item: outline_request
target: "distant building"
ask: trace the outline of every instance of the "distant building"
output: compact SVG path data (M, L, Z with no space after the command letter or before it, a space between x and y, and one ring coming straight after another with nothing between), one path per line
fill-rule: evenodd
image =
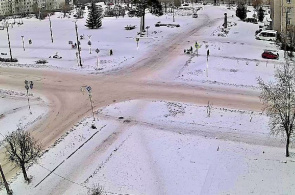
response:
M272 23L272 27L273 29L278 31L279 32L285 32L289 25L295 25L295 0L270 0L271 14Z
M40 9L45 10L53 10L62 8L63 5L69 1L61 0L0 0L0 15L4 16L7 15L21 14L28 13L32 13L35 11Z

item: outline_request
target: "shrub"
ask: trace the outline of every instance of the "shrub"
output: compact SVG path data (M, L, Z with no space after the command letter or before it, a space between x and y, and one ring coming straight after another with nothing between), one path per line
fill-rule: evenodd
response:
M0 62L17 62L19 61L15 58L11 58L13 59L9 58L1 58L0 56Z
M245 5L243 4L239 4L236 11L236 16L240 18L242 20L246 19L247 15L247 9Z
M37 61L36 60L36 64L44 64L48 63L47 60L42 59Z

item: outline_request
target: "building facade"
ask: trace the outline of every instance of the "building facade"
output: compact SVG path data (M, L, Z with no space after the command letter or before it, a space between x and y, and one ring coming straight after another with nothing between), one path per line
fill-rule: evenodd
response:
M18 14L31 13L32 13L40 9L45 10L49 10L60 9L63 5L65 2L65 0L0 0L0 15L2 16Z
M272 27L273 29L278 31L279 32L285 32L288 28L290 25L295 26L295 0L271 0L270 3L271 11Z

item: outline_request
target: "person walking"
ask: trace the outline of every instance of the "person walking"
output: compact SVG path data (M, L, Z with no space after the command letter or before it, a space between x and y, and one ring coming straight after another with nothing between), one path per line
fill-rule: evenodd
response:
M111 48L110 51L110 56L113 55L113 52Z
M207 51L207 60L208 62L208 58L210 54L209 48Z

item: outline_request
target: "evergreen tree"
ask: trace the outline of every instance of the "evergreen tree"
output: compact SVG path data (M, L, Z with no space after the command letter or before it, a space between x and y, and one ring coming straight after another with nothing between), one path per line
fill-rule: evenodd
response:
M181 6L181 0L174 0L174 6L178 7L177 8Z
M101 22L102 17L102 13L103 11L101 7L99 5L99 7L94 4L96 3L92 1L90 7L89 6L88 16L86 21L86 25L85 26L91 29L96 29L102 26L102 20Z
M247 15L247 9L245 5L246 4L240 4L237 6L236 15L236 16L240 18L242 20L246 19Z
M144 31L145 27L145 10L148 9L149 9L150 13L154 15L159 16L163 15L163 9L160 1L158 0L133 0L133 4L136 4L137 6L136 15L137 17L141 17L141 22L142 20L140 27L140 31Z
M258 19L261 23L263 21L264 17L264 11L262 7L260 7L258 11Z

